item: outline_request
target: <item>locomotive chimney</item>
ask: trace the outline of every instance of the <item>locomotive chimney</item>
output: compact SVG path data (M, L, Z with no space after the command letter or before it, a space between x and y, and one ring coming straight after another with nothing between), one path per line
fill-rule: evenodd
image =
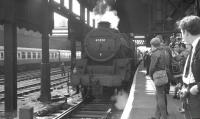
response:
M110 28L110 22L104 21L102 21L98 23L98 28Z

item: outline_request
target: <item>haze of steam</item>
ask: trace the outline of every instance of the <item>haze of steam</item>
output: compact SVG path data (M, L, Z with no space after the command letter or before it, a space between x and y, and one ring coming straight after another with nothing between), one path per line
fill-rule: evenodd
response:
M110 7L106 1L107 0L99 0L97 3L97 4L93 10L93 11L96 16L95 17L96 22L98 23L102 21L106 21L111 23L111 28L119 29L117 28L119 20L119 19L117 15L117 12L113 10L110 10Z

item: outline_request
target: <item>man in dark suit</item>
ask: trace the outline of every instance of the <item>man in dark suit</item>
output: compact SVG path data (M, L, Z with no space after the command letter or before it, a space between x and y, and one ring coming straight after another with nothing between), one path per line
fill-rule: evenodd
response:
M179 27L181 31L183 40L189 44L191 44L191 50L189 55L186 61L184 68L183 75L182 79L183 79L184 86L186 86L188 90L188 93L184 92L183 93L187 94L185 98L189 101L188 102L186 110L186 118L189 119L200 119L200 17L196 16L187 16L178 22Z

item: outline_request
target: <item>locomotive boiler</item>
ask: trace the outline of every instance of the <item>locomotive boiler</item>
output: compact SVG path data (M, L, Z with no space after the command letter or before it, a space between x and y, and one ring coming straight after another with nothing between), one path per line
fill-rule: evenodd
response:
M100 22L97 29L91 30L86 36L84 40L84 55L81 60L76 62L76 71L72 74L71 81L72 85L76 86L81 85L84 89L83 93L86 94L85 90L89 91L93 96L101 96L112 90L122 88L128 88L131 83L137 61L135 56L136 52L133 41L125 34L121 33L117 30L110 28L110 22Z

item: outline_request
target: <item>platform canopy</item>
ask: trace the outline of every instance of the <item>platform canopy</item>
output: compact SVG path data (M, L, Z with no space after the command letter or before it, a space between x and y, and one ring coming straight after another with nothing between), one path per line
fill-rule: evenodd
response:
M94 6L95 7L98 0L78 0L80 4L84 5L85 6L91 11L93 11Z
M174 23L179 19L187 15L194 14L195 14L199 15L200 11L199 6L199 0L78 0L81 4L85 6L91 11L93 11L93 10L100 1L106 2L111 8L111 10L116 10L118 16L120 20L118 25L118 29L122 32L138 34L144 34L152 32L160 32L173 31L175 28Z
M18 27L22 27L27 29L28 30L32 30L42 32L47 24L45 23L48 23L48 32L50 33L53 27L53 13L49 4L49 0L0 0L0 23L2 24L5 22L11 22L16 23ZM10 9L14 9L15 13L10 13ZM14 15L11 15L12 14Z

